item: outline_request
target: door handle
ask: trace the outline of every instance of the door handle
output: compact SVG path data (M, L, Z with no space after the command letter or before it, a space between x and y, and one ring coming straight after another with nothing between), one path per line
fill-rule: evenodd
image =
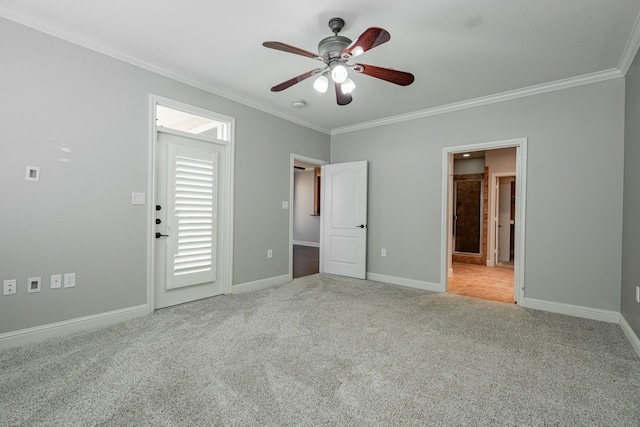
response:
M363 224L362 224L358 226L356 226L356 228L360 228L362 229L367 228L367 226Z
M159 233L161 232L156 232L155 235L156 238L165 237L170 237L167 235Z

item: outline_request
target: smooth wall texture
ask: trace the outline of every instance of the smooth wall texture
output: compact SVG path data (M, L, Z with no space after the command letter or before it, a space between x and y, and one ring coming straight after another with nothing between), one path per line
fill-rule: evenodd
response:
M638 166L640 159L640 56L637 55L626 76L626 106L624 163L624 202L622 252L622 278L621 301L621 313L636 335L640 337L640 304L635 301L636 286L640 286L640 220L640 170Z
M281 202L289 197L289 161L292 152L320 159L329 158L329 137L262 112L0 18L0 50L2 57L0 89L0 121L2 132L0 147L0 279L18 279L18 294L0 297L0 333L32 327L139 305L146 304L147 206L131 205L131 192L146 192L148 183L149 94L159 95L236 118L234 284L288 274L288 211L281 209ZM77 287L68 289L49 289L50 275L76 272ZM41 293L26 294L29 277L42 277L43 284ZM25 181L26 165L41 167L41 181ZM273 249L273 259L266 259L267 248ZM147 194L147 203L152 203L152 195Z
M294 173L294 196L293 235L293 240L300 242L315 243L319 245L320 237L320 216L312 216L314 205L314 187L315 173L312 169L307 171L299 171Z
M528 158L524 273L526 297L599 309L620 311L620 278L624 129L624 78L607 81L454 112L347 133L334 135L331 144L332 163L360 160L369 160L368 272L434 283L440 283L441 266L442 156L444 147L522 138L528 138ZM380 257L381 247L387 248L387 257Z

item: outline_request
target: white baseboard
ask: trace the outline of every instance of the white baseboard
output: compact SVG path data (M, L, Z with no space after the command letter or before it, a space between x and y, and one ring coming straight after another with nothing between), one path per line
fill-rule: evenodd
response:
M623 315L620 315L620 320L619 322L622 330L629 341L632 347L640 359L640 340L626 320Z
M233 294L253 291L265 289L273 286L283 284L288 282L292 280L290 276L287 274L285 275L272 277L270 278L258 280L241 284L233 285L231 293Z
M391 276L375 273L367 272L367 279L370 280L383 282L397 285L407 287L431 291L438 292L444 292L443 287L439 284L422 281Z
M320 243L314 242L301 241L293 240L293 244L296 245L312 247L320 248Z
M0 349L10 348L41 341L47 339L85 330L106 326L122 321L144 316L148 314L148 306L145 304L117 310L68 320L0 334Z
M619 312L612 311L568 304L546 301L526 297L517 302L519 305L526 308L530 308L545 311L573 316L583 318L602 321L612 323L619 323L621 317Z

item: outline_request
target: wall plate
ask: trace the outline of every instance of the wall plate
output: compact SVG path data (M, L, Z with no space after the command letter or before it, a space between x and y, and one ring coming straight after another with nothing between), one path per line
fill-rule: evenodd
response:
M40 167L34 166L27 166L26 169L26 173L25 180L30 181L39 181L40 179Z
M40 292L41 290L41 285L42 281L41 277L36 277L32 278L29 278L27 282L27 292L30 293Z
M76 285L76 274L74 273L65 273L64 276L64 288L68 288L77 286Z
M16 294L17 290L16 279L11 279L7 280L4 280L3 285L3 295L11 295Z
M56 274L58 275L51 275L51 279L50 284L51 289L54 289L61 288L62 284L62 275L60 274Z

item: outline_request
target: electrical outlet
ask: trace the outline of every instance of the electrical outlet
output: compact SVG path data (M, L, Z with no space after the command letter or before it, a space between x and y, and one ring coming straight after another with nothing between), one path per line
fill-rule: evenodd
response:
M383 248L381 250L381 255L382 257L386 257L386 250L387 249Z
M267 258L270 259L271 259L273 255L272 253L272 249L268 249L267 254Z
M640 303L640 286L636 286L636 302Z
M27 282L27 292L29 293L33 293L40 292L41 290L41 284L42 280L41 277L35 277L33 278L29 278Z
M58 274L56 275L51 275L50 286L51 289L61 288L62 280L62 275Z
M3 285L3 295L9 295L16 294L16 286L17 288L16 282L17 284L16 279L11 279L7 280L4 280Z
M76 277L75 273L65 273L64 276L64 288L68 288L77 286L76 285Z

